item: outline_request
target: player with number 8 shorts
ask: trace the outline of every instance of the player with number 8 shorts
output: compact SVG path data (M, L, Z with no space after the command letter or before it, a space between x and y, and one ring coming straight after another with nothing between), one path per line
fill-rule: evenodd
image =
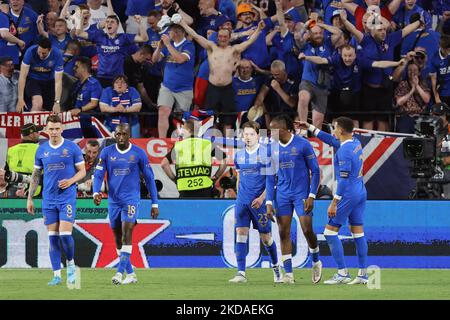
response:
M49 141L40 145L36 152L34 170L27 203L27 212L34 215L34 205L32 199L43 174L44 182L42 201L42 211L44 223L47 227L49 238L49 254L54 276L48 285L53 286L61 284L61 242L67 258L67 284L76 284L76 269L74 259L74 241L72 235L73 225L75 221L76 207L76 182L84 178L86 174L84 158L80 148L73 142L62 137L63 126L60 117L56 115L49 115L46 130L49 136Z

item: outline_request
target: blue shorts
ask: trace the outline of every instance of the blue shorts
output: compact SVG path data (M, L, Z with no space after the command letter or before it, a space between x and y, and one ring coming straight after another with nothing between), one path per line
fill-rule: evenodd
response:
M346 224L348 218L350 226L362 226L364 219L364 213L366 201L366 195L363 196L348 198L343 197L337 204L336 216L330 219L329 220L328 224L335 227L340 227Z
M235 206L235 222L236 220L235 226L236 228L245 227L250 227L250 220L253 224L253 228L256 229L261 233L271 233L271 220L267 218L265 205L263 205L258 209L251 208L251 204L243 204L237 202Z
M126 222L135 223L137 219L137 217L139 206L139 202L129 202L121 204L115 203L109 203L108 210L108 214L110 222L110 226L114 229L122 226L122 222Z
M76 200L74 200L64 204L46 203L44 200L42 203L42 212L44 219L44 225L50 225L61 221L65 221L69 222L73 224L75 220L76 210Z
M303 197L296 196L284 197L280 197L277 193L276 199L274 204L276 212L276 216L292 216L295 208L297 216L301 217L302 216L312 216L313 212L306 213L304 210L304 201Z

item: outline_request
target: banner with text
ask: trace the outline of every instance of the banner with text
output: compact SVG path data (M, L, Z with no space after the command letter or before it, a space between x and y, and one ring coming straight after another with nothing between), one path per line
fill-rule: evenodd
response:
M143 200L138 215L139 222L133 234L133 249L131 260L134 266L141 268L198 267L213 268L236 267L236 258L234 252L235 233L234 222L234 202L229 200L161 200L160 205L160 216L157 220L150 219L151 202ZM384 268L450 268L450 201L368 201L365 214L365 232L369 245L369 254L368 263L377 265ZM50 267L48 252L48 237L40 210L40 201L36 201L37 211L35 216L26 215L26 200L2 199L0 203L0 267L9 268ZM77 205L77 220L74 228L75 248L75 262L81 267L103 268L116 266L118 260L113 236L107 217L107 200L99 207L94 206L92 200L78 200ZM325 267L335 267L323 234L324 227L327 222L326 211L330 201L316 200L314 212L314 229L318 237L322 260ZM310 266L308 247L300 227L298 219L294 214L291 237L293 244L293 265L297 268ZM251 230L249 238L249 253L247 257L247 267L270 267L269 258L260 244L259 236L257 230ZM343 242L347 265L351 267L357 267L354 242L347 227L343 227L340 236ZM272 223L272 234L280 251L280 244L277 225Z

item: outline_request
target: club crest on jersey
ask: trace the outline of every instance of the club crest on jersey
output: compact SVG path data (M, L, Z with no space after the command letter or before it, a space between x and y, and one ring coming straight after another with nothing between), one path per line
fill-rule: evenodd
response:
M68 149L63 149L61 157L69 157L69 154Z
M134 155L130 155L129 160L128 162L131 163L135 162L135 156Z
M292 147L291 150L291 155L298 155L298 151L297 151L296 147Z

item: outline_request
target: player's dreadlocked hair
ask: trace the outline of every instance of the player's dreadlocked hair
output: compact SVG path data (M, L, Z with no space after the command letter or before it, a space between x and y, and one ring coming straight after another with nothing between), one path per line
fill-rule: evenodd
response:
M294 131L294 123L292 119L288 116L283 114L275 117L272 121L281 124L283 128L289 131Z

